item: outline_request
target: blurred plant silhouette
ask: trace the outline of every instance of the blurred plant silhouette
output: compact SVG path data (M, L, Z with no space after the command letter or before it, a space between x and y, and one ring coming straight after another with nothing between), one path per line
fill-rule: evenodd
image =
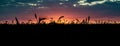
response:
M42 21L46 19L47 18L39 18L38 24L42 23L40 22Z
M60 16L58 19L58 23L59 21L61 24L61 19L65 17L64 16Z
M15 19L15 24L17 25L22 24L91 24L91 16L87 16L86 18L81 20L81 19L78 18L74 19L71 21L65 19L65 16L62 16L58 17L57 21L54 20L54 17L49 19L47 18L42 17L44 18L42 18L37 16L36 12L34 15L34 16L36 20L36 23L33 23L33 20L31 19L29 19L27 23L23 22L21 24L16 16ZM102 21L104 20L94 20L95 23L92 24L120 24L120 23L119 23L116 21L109 20L105 21L106 20ZM9 24L8 20L7 22L6 20L4 24ZM14 20L13 19L11 23L14 24ZM49 23L45 21L43 20L49 20Z
M35 20L36 19L38 18L36 12L34 16L35 16Z
M14 20L12 20L12 24L14 24Z
M8 24L8 21L5 21L5 24Z
M32 19L28 20L28 24L32 24L32 20L30 20Z
M20 24L17 17L15 17L16 23L17 25Z

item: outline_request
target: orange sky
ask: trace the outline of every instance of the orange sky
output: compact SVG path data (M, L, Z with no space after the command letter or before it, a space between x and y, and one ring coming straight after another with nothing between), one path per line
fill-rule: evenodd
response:
M69 8L51 8L53 9L49 9L35 10L37 11L34 13L30 11L31 12L24 12L21 14L16 14L19 16L17 16L21 23L22 21L26 22L31 19L31 21L32 19L35 24L36 20L34 16L35 13L36 13L38 17L43 17L48 19L46 20L50 20L50 18L54 18L54 20L59 20L57 19L61 16L65 16L63 19L70 21L77 19L79 19L81 21L87 17L87 16L91 16L91 21L98 20L113 20L120 21L119 18L120 17L114 17L108 16L110 17L104 16L105 17L97 15L94 13L90 11L87 11L87 12L83 10L80 11L80 10ZM12 18L16 16L11 16L12 19L7 20L10 21L14 20L16 19ZM4 19L3 21L5 21ZM9 18L10 18L10 17L9 16Z

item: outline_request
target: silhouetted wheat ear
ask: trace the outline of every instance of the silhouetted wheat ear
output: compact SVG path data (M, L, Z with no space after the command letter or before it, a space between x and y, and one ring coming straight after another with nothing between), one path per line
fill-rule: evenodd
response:
M59 20L63 18L64 18L64 16L60 16L59 19Z
M53 18L50 18L50 23L54 21Z
M89 15L84 21L85 24L89 24L91 18L90 17Z
M35 12L35 15L34 15L37 20L37 14Z
M79 19L75 19L77 24L81 21Z
M89 15L88 17L88 21L90 21L91 17Z
M41 21L47 19L45 18L39 18L38 24L40 24Z
M86 18L85 20L83 19L81 23L82 24L87 24Z
M57 21L60 22L61 22L61 19L65 17L64 16L60 16Z
M36 22L38 22L38 18L36 13L35 12L34 16L36 20Z
M32 22L31 18L29 21L28 19L28 23L31 24Z
M17 17L15 17L16 23L16 24L20 24Z
M5 21L5 24L8 24L8 21Z

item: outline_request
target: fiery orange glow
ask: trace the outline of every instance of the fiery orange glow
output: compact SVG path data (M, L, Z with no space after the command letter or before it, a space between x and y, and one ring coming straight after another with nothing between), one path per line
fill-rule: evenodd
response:
M41 12L38 12L36 13L39 19L39 17L42 18L48 18L42 21L43 23L43 21L47 24L48 24L52 21L54 21L59 24L63 23L66 24L70 24L74 22L76 24L80 24L83 20L87 19L85 18L89 16L88 15L92 16L91 17L90 22L90 24L95 24L96 22L96 20L105 21L103 22L107 22L109 21L107 20L112 21L108 23L115 23L116 20L118 24L120 20L118 19L120 18L114 17L116 18L111 17L107 18L103 17L105 18L100 17L102 18L98 17L100 16L97 17L94 15L88 14L86 14L90 12L84 12L86 13L80 12L72 9L68 9L62 8L64 9L60 8L58 9L54 8L56 9L48 9ZM38 22L38 18L37 21L34 16L34 12L33 14L29 14L27 13L25 14L20 14L23 16L17 16L21 24L22 23L24 22L25 23L37 23ZM61 20L61 22L58 22L60 16L65 16L59 20ZM7 20L8 21L10 21L8 22L13 24L11 21L13 20ZM4 21L0 23L5 23L6 19L5 21ZM14 22L15 20L13 18ZM102 21L101 23L103 23ZM30 20L32 21L29 21ZM15 25L15 22L14 23Z

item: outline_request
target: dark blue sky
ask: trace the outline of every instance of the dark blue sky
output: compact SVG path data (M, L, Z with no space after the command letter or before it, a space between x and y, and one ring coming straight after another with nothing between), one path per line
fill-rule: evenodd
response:
M48 16L46 17L50 16L54 16L58 14L69 16L70 15L71 17L74 16L72 17L76 16L80 17L91 16L95 18L110 18L108 19L115 18L113 19L118 18L120 17L120 0L98 0L100 1L96 0L0 0L0 21L5 20L13 20L15 16L19 17L19 18L24 20L27 19L31 19L33 17L34 13L36 13L40 16L43 17L44 15L44 17Z

